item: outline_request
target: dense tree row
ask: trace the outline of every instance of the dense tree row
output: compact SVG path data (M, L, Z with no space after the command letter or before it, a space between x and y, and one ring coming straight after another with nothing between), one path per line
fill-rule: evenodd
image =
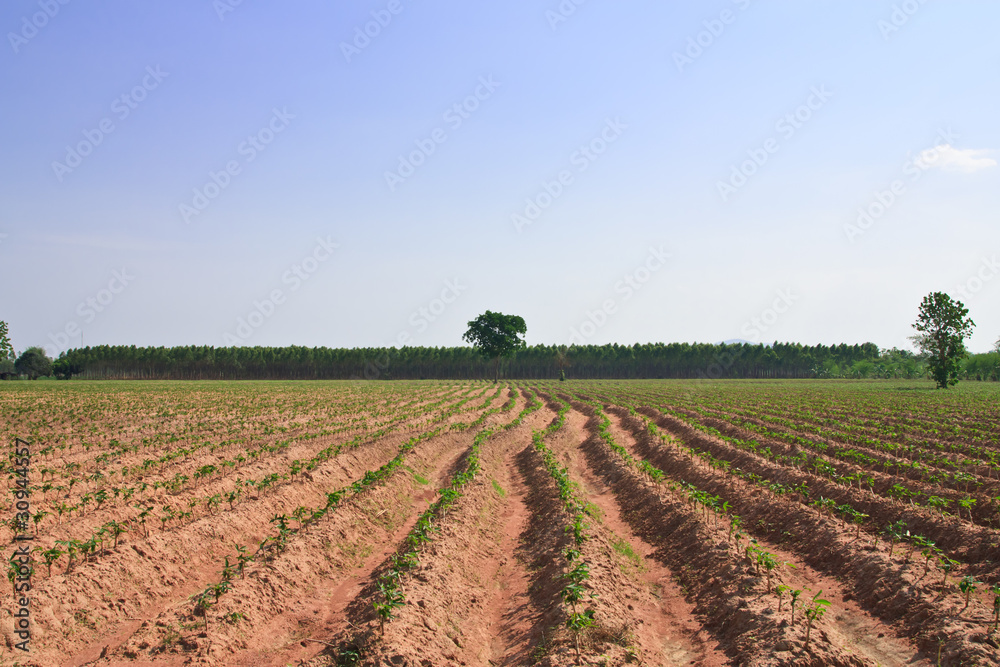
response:
M492 364L469 347L436 348L424 347L331 349L294 346L280 348L191 346L167 348L125 346L99 346L70 350L55 361L54 370L58 375L88 378L173 379L472 379L492 377ZM665 343L631 345L530 346L503 363L501 373L510 378L538 379L559 377L561 369L570 378L791 378L845 376L856 364L870 364L873 369L881 357L878 347L870 342L862 345L809 346L778 343L769 346L742 344L728 345Z

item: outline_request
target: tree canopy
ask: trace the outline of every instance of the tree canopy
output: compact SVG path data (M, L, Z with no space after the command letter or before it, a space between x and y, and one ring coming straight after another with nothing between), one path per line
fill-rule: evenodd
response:
M8 324L4 321L0 321L0 360L5 360L14 358L14 351L9 337Z
M936 381L939 388L945 388L957 384L962 360L968 354L963 341L970 336L975 325L971 318L967 318L968 310L961 301L953 300L947 293L935 292L925 296L920 305L918 319L912 326L923 335L915 337L918 344L928 356L928 365L932 378Z
M15 353L9 338L8 326L6 322L0 320L0 377L5 377L15 374L15 368L14 361L15 359Z
M53 371L61 375L95 379L259 380L475 379L494 374L493 363L471 346L382 348L272 347L223 347L201 346L165 347L101 346L70 349L60 356ZM870 378L916 378L925 376L923 360L906 351L881 351L875 343L823 345L775 342L771 344L650 343L591 345L529 345L503 364L508 377L523 379L557 379L561 368L574 378L641 379L647 378L754 379L805 378L863 378L864 360L876 362ZM998 379L991 370L989 379Z
M21 354L16 360L15 365L16 372L20 375L24 375L33 380L39 377L49 376L52 372L52 361L47 355L43 349L39 347L30 347Z
M520 337L526 334L526 325L522 317L514 315L506 315L488 311L468 323L469 328L463 336L463 340L473 345L483 357L494 359L494 368L495 382L498 381L500 359L511 356L518 350L526 348L526 341Z

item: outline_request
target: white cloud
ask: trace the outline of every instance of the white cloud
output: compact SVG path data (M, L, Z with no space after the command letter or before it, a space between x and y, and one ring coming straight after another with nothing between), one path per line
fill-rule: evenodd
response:
M984 156L993 152L986 149L957 149L949 144L943 144L921 152L916 163L929 169L935 167L951 171L958 171L966 173L971 173L983 169L997 166L997 160Z

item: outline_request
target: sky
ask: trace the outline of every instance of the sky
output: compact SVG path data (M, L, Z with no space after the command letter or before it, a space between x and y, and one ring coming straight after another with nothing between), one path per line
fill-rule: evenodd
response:
M471 320L487 309L525 317L528 344L775 341L909 348L920 300L938 290L964 302L977 325L969 350L986 352L1000 336L1000 123L1000 3L984 0L722 0L679 2L630 0L265 2L261 0L6 0L0 14L0 319L8 322L15 350L42 344L51 356L80 345L455 346Z

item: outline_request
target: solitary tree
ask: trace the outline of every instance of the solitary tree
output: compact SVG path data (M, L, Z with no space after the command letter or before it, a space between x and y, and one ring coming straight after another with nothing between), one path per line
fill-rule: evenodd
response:
M27 376L33 380L39 377L51 375L52 370L52 361L40 347L31 347L24 351L15 363L15 367L18 374Z
M15 373L15 365L14 367L15 354L9 338L8 327L6 322L0 320L0 377L6 377Z
M488 311L468 323L469 328L463 336L463 340L473 345L483 357L493 359L495 368L495 384L498 380L500 358L512 356L517 350L527 347L524 339L520 337L526 334L526 324L521 316L509 315Z
M918 345L928 356L928 367L939 388L945 388L957 384L961 360L968 354L963 341L970 335L975 324L968 316L968 309L960 302L941 292L935 292L926 296L921 303L918 318L913 327L923 335L916 338Z

